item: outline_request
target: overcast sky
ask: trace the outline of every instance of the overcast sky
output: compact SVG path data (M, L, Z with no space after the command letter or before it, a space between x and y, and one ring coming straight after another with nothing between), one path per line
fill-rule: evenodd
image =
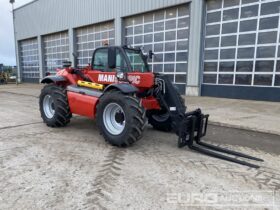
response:
M12 13L12 9L11 5L8 0L0 0L0 63L2 63L5 65L16 65L15 52L14 41L13 22ZM25 4L33 0L15 0L15 8L16 8Z

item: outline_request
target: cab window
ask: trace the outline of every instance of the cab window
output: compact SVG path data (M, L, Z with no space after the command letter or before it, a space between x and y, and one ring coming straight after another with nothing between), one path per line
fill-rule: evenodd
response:
M132 70L134 72L148 72L149 70L141 54L141 51L132 49L126 49L125 51L128 58L131 64Z
M117 49L116 56L116 69L119 71L127 72L128 71L128 67L126 62L124 58L124 56L119 49Z
M94 58L93 69L98 70L106 71L105 70L107 69L108 63L108 49L106 48L102 48L104 49L97 49L95 53L94 54Z
M126 72L127 70L128 72L128 67L123 55L119 49L117 49L116 56L116 69L110 69L108 66L108 48L105 48L101 49L97 49L94 55L94 59L93 68L95 70L99 70L109 72L113 72L117 70Z

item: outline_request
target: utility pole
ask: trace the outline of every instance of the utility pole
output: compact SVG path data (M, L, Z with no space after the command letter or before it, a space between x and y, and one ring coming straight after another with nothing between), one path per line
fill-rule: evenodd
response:
M17 55L17 45L16 36L15 25L15 21L14 6L15 0L11 0L9 1L12 6L12 9L13 23L14 39L15 47L15 53L17 70L16 83L18 85L19 68L19 62L17 58L18 58Z

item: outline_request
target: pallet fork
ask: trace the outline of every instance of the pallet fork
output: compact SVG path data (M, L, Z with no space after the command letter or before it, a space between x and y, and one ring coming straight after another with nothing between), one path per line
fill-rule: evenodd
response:
M235 156L240 158L244 158L256 161L263 162L263 160L252 156L220 147L201 141L201 139L205 136L207 132L208 122L209 115L204 115L200 108L190 112L186 112L186 107L184 103L180 100L180 96L177 94L173 94L177 91L174 86L168 78L164 75L158 75L158 77L164 81L165 90L163 95L160 91L156 96L161 103L161 106L168 110L170 114L173 124L172 126L173 130L178 136L178 147L181 148L187 146L192 150L202 153L206 155L221 159L254 168L259 168L259 166L233 157L231 156Z
M246 158L251 160L263 162L263 160L255 157L238 152L227 149L220 147L207 143L201 141L201 138L205 136L207 131L208 121L209 115L202 114L201 109L196 110L185 114L179 129L178 136L178 147L181 148L187 146L192 150L217 158L243 165L254 168L259 168L260 166L241 160L223 154L227 154L232 155L237 157Z

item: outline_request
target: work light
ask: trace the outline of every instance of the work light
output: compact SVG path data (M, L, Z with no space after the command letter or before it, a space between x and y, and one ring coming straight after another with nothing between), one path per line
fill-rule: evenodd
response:
M121 71L117 71L116 76L118 80L122 81L126 80L126 74L125 73Z

